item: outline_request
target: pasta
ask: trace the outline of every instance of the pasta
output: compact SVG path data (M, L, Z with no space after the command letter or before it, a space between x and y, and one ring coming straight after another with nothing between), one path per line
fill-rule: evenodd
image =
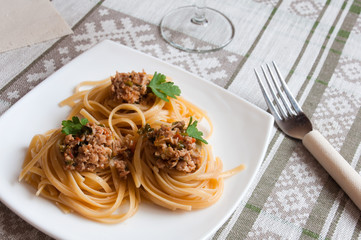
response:
M66 120L71 121L76 116L89 120L86 126L90 132L109 130L108 140L112 143L112 153L99 168L90 164L91 170L79 170L82 165L70 157L75 152L66 145L66 150L61 150L67 142L77 141L79 150L83 143L91 140L81 135L77 137L70 134L64 137L64 127L51 130L46 133L34 136L29 146L20 175L19 180L23 179L37 190L36 195L40 195L55 202L57 206L65 212L75 212L89 219L105 223L114 223L121 222L134 215L137 211L141 200L147 200L166 208L188 210L208 207L216 202L222 195L224 184L224 178L232 175L243 169L243 165L227 172L223 172L222 162L219 158L215 158L209 145L195 139L187 135L184 122L189 122L188 129L194 119L193 126L204 119L209 125L209 137L214 129L206 113L180 96L176 97L167 97L168 101L154 95L148 88L142 97L134 102L129 95L128 102L118 100L114 93L116 78L121 79L126 84L142 91L142 86L136 81L154 79L156 75L149 75L142 73L137 74L133 72L128 74L117 74L113 77L97 82L83 82L76 86L74 94L61 102L59 106L69 106L71 110ZM155 146L158 139L162 147L173 151L181 157L176 160L162 162L163 153L158 153ZM176 136L175 140L178 147L165 146L161 140L165 137L161 131L169 131ZM198 160L189 165L188 160L191 155ZM185 144L196 147L187 152ZM119 162L127 167L121 167L123 172L119 173ZM120 149L116 156L115 144ZM129 77L133 82L124 81ZM162 167L168 164L172 167ZM179 122L181 127L176 127ZM124 146L128 147L125 151ZM68 157L71 161L67 162Z

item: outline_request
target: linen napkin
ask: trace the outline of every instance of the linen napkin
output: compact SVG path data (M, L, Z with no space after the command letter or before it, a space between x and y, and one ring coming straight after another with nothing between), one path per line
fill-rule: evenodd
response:
M72 30L59 14L48 0L1 0L0 13L0 52L6 51L26 46L64 36L72 33Z

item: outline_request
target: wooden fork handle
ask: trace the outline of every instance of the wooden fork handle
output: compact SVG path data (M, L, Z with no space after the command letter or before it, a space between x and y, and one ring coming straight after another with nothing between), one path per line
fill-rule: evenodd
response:
M350 165L332 146L317 130L313 130L304 136L302 141L304 145L338 184L350 198L361 211L361 176Z

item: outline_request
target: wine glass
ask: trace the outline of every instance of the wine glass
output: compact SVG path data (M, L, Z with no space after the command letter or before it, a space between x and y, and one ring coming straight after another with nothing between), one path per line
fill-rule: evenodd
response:
M174 47L189 52L207 52L219 50L230 43L234 36L235 29L229 18L217 10L205 6L205 0L198 0L195 5L182 7L172 10L163 17L160 24L160 31L163 38Z

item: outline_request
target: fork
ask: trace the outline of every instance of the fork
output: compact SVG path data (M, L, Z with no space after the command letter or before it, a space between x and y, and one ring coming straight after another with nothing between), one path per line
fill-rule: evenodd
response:
M273 116L279 128L287 135L293 138L301 140L303 144L344 191L361 211L361 176L349 164L318 131L313 129L312 124L299 105L291 93L280 73L279 68L272 61L273 69L266 63L267 71L261 66L262 73L268 87L267 91L256 69L254 70L260 87L269 109Z

